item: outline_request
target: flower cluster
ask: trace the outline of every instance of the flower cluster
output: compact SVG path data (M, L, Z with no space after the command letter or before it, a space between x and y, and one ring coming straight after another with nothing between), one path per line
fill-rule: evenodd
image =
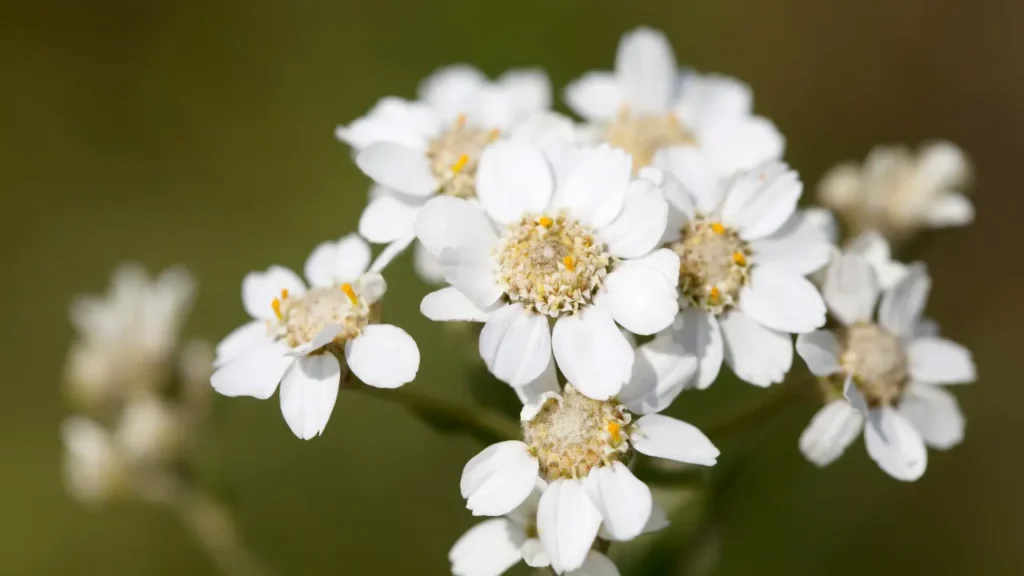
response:
M419 275L436 288L421 300L420 312L432 321L476 323L479 358L494 377L514 389L522 402L520 433L484 449L464 466L460 489L473 515L492 517L468 531L449 552L453 573L462 576L496 576L520 561L561 574L618 575L605 551L607 542L626 541L666 526L668 517L634 467L639 458L654 457L697 466L714 466L720 451L700 429L663 413L685 389L704 390L719 379L724 362L738 379L761 388L782 384L792 372L795 349L825 403L798 441L806 459L822 467L836 459L862 430L869 455L886 473L902 481L917 480L926 469L926 446L947 450L963 438L964 418L946 385L972 382L976 371L968 349L939 337L936 325L922 316L931 283L923 264L894 261L889 243L903 241L924 226L961 225L973 219L973 208L961 191L970 172L964 155L952 143L929 144L916 156L898 147L874 150L863 168L842 164L823 179L818 197L855 237L837 247L837 227L826 207L798 208L804 186L798 173L783 161L785 140L772 122L754 113L750 87L731 77L680 70L665 35L643 27L622 37L612 71L588 72L565 88L564 98L581 122L553 112L551 88L543 71L513 70L493 81L466 64L443 68L420 84L417 100L383 97L366 115L336 129L337 138L352 148L355 165L374 182L356 233L317 246L304 265L305 280L281 265L250 273L242 281L242 304L251 319L218 344L210 384L219 394L267 399L278 389L283 418L294 435L308 441L324 432L341 388L398 388L416 379L421 358L417 345L403 329L384 323L385 267L410 246ZM85 337L72 353L72 381L96 402L128 387L151 389L170 353L186 296L176 275L143 286L120 275L112 303L76 307L75 318ZM93 424L74 420L66 428L71 456L107 462L75 475L93 487L113 483L123 466L121 450L150 453L159 433L132 428L140 411L162 421L152 404L126 409L124 441L117 451ZM369 243L383 245L375 259Z

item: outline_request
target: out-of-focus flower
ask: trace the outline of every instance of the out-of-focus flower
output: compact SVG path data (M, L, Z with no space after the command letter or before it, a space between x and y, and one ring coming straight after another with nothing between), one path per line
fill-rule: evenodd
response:
M888 475L903 481L914 481L924 473L927 462L926 445L945 451L961 442L965 423L955 398L943 385L973 382L977 376L970 352L961 345L939 337L934 323L920 319L930 290L930 280L922 264L911 265L903 278L882 294L876 317L874 310L881 289L871 264L858 254L845 253L831 264L823 292L830 311L842 326L836 333L822 330L800 336L795 347L812 372L820 378L828 403L816 414L800 439L800 449L810 461L822 467L837 459L862 430L869 455Z
M120 421L114 433L114 439L119 450L123 451L124 458L134 466L159 466L178 459L185 437L185 432L181 415L175 405L155 395L146 394L134 397L128 401L121 415Z
M733 78L679 71L671 45L661 32L640 27L624 35L618 47L614 72L599 71L589 72L568 86L564 98L572 109L591 124L594 137L626 150L632 155L634 171L647 166L660 149L689 148L700 150L718 176L726 177L739 170L751 169L765 162L782 158L785 144L782 136L771 122L752 113L752 95L749 86Z
M336 242L327 242L317 247L306 261L304 273L312 286L309 290L293 271L274 265L265 272L250 272L243 281L242 294L244 307L254 320L238 328L219 343L216 353L216 370L211 379L212 388L225 396L250 396L261 399L268 399L280 385L281 409L287 423L298 438L309 439L323 433L335 404L343 372L349 370L365 383L378 388L395 388L413 380L418 370L420 357L416 344L405 331L395 326L379 323L381 300L386 291L386 284L380 272L393 254L384 253L370 266L370 249L358 236L349 235Z
M132 391L155 390L165 383L171 357L177 345L181 327L191 306L194 284L190 275L182 268L167 269L154 279L150 279L143 268L136 264L123 264L115 270L109 291L104 296L78 296L71 306L70 318L79 335L69 354L66 376L72 398L88 406L101 406L120 399Z
M694 383L697 388L707 388L717 378L723 359L740 378L759 387L781 382L792 365L793 347L790 334L810 332L826 323L826 309L818 289L804 277L827 264L833 249L821 214L795 210L803 188L797 174L784 164L776 161L725 180L718 178L698 152L684 148L660 152L654 164L666 170L665 195L672 209L670 224L664 239L680 262L679 295L684 307L670 328L657 335L652 346L658 350L666 372L679 375L684 368L695 363Z
M588 552L599 532L609 540L630 540L647 530L665 525L663 515L654 512L651 490L630 471L626 464L634 451L655 457L706 466L715 465L719 452L701 431L689 424L657 413L678 392L679 386L655 389L636 379L625 386L619 399L625 404L588 398L568 383L559 395L553 369L545 379L548 390L531 400L522 409L524 441L507 441L492 445L470 460L464 469L460 488L470 510L477 516L505 516L523 504L536 489L538 477L545 482L536 515L536 531L546 559L558 573L579 569L588 558ZM540 560L527 558L528 562L540 564ZM634 421L634 413L644 415Z
M925 144L916 154L904 146L880 146L870 151L863 165L847 163L836 166L823 177L818 189L818 201L836 212L845 223L851 236L869 230L876 230L893 242L904 240L922 228L964 226L974 219L974 207L963 192L972 177L969 162L959 147L949 142Z
M99 504L112 498L126 488L127 472L125 464L115 448L113 440L108 432L96 422L84 416L72 416L61 425L61 437L64 448L64 475L66 487L73 498L85 504Z
M413 225L419 208L431 197L438 194L471 199L476 196L476 175L481 155L488 146L504 139L572 140L576 131L570 121L553 114L542 114L551 106L551 89L546 75L540 70L512 70L495 81L488 80L481 72L467 65L456 65L440 69L420 84L418 101L389 97L381 99L367 115L337 129L337 138L353 146L359 168L379 184L359 223L359 233L372 243L395 244L403 249L414 238ZM427 281L440 281L427 257L417 245L417 268Z
M615 396L631 374L634 352L616 324L636 334L652 334L668 326L678 309L675 287L678 277L678 258L668 249L653 252L663 234L668 208L656 183L648 178L632 178L628 153L606 146L581 151L564 166L551 166L538 147L524 143L506 142L492 146L482 157L478 177L478 203L444 196L427 202L416 223L417 237L440 262L450 286L425 297L420 308L430 319L486 322L479 339L481 355L492 374L515 388L525 386L540 376L553 360L579 391L598 400Z

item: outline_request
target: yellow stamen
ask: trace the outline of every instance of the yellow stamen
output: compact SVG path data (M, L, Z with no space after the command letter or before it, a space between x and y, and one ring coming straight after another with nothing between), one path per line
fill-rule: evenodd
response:
M537 221L538 224L545 228L550 228L554 222L552 218L545 216L541 216Z
M563 258L563 262L565 266L570 272L574 271L575 266L574 261L572 257L567 255Z
M284 300L288 299L289 295L289 293L288 289L282 289L281 292L281 299Z
M341 291L347 295L353 305L358 302L358 298L351 284L349 283L345 283L340 286Z
M739 251L735 251L732 256L733 260L737 265L742 266L746 266L747 262L745 255Z
M488 134L487 138L489 142L492 142L496 140L500 137L501 131L498 129L492 129Z
M721 294L719 289L716 287L711 287L710 292L710 298L712 302L717 302L720 298Z
M460 173L465 167L469 160L469 156L463 153L453 165L452 163L451 170L455 173Z
M273 310L278 320L282 320L282 315L280 307L281 307L281 300L278 298L273 298L271 305Z
M611 435L614 442L617 443L621 442L621 427L619 423L615 422L609 422L607 425L607 430Z
M711 224L712 231L716 234L721 235L725 233L725 227L720 223L715 222Z
M466 125L467 119L467 118L466 114L459 114L456 119L456 123L455 123L457 128L462 128Z

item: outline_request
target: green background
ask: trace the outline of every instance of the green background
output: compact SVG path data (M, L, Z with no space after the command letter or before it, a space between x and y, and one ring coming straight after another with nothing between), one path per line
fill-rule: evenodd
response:
M243 273L278 262L298 269L314 244L354 229L368 186L332 129L362 114L382 95L413 96L416 82L441 64L468 60L492 75L514 66L544 66L558 89L587 69L610 68L620 33L642 23L666 29L682 63L739 76L755 87L757 110L773 119L788 138L787 157L811 187L830 164L861 157L876 143L948 138L962 145L976 162L978 222L966 229L931 235L912 247L912 255L927 259L935 280L930 312L942 321L944 333L973 349L982 379L977 385L956 390L969 420L965 444L949 453L933 452L923 480L905 485L886 477L868 460L859 442L836 464L821 471L802 460L795 442L816 406L803 404L769 429L722 507L719 575L1024 574L1024 502L1019 427L1021 322L1021 164L1024 154L1024 6L1019 0L695 0L668 2L577 0L486 2L395 0L341 2L65 0L3 3L0 19L0 162L3 331L0 429L0 574L178 575L212 573L212 566L171 515L145 505L119 504L100 511L85 510L65 496L60 480L58 424L68 412L59 388L64 353L72 335L65 311L73 293L101 291L116 262L134 258L154 269L181 262L196 272L201 292L185 333L216 340L245 319L238 293ZM440 436L381 399L343 392L323 437L303 443L289 433L275 401L217 399L217 421L206 446L250 542L280 574L445 574L447 548L473 522L456 488L463 463L482 447L471 439ZM422 347L418 391L469 399L470 387L459 348L416 310L426 287L414 278L408 254L391 269L386 317L408 329ZM763 392L726 380L706 393L685 393L673 410L697 423L707 420L714 406ZM508 404L513 395L495 383L490 395Z

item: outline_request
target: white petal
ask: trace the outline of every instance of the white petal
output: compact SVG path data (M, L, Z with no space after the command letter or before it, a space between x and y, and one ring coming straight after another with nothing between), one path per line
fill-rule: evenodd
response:
M840 399L831 402L818 411L800 436L799 449L810 462L820 467L827 466L840 456L859 434L863 425L863 416L844 399Z
M782 162L773 162L759 167L736 178L727 191L722 209L722 221L728 226L738 228L742 237L747 240L755 240L766 237L780 229L795 212L797 202L802 192L803 186L797 174Z
M901 414L889 407L884 407L878 410L879 414L880 430L873 426L866 426L864 432L865 441L868 453L881 469L894 478L903 481L915 481L923 475L927 465L927 452L922 437L908 420Z
M430 200L420 212L415 226L417 237L431 254L438 258L445 273L445 278L479 306L485 307L495 302L502 293L497 283L493 260L490 253L491 249L498 241L493 229L480 207L465 200L442 196Z
M473 109L482 89L488 82L487 78L477 69L467 64L456 64L440 68L419 84L418 91L419 98L427 102L444 120L449 122L455 120L459 114L467 114Z
M670 524L667 511L662 507L655 503L652 508L651 516L643 531L644 534L656 532L668 527Z
M785 268L799 275L806 275L816 271L828 263L834 249L827 235L816 220L805 211L797 211L780 229L770 236L751 243L755 261Z
M889 245L882 234L876 231L868 230L847 244L845 249L862 257L870 263L877 277L879 286L883 289L889 289L901 280L908 272L907 266L891 259L891 254Z
M897 335L909 335L919 322L930 292L931 281L923 264L915 263L910 266L907 275L892 288L883 294L878 313L878 318L881 325Z
M827 376L843 370L838 360L841 353L841 347L835 335L831 331L823 330L818 330L813 332L799 335L796 341L796 350L807 365L809 370L816 376Z
M659 412L667 408L693 377L697 369L698 360L694 356L684 354L673 338L670 330L659 334L651 341L637 348L631 380L621 390L617 399L634 413L641 414Z
M378 183L400 192L414 196L428 196L439 187L430 169L429 161L421 150L414 149L391 142L377 142L360 151L356 157L356 164L364 173Z
M561 404L562 397L557 390L549 390L532 397L526 398L520 413L520 421L525 422L531 422L541 411L547 403L553 401Z
M490 446L475 456L465 465L460 483L461 495L467 499L467 507L476 516L500 516L509 513L527 499L535 485L539 469L538 461L529 453L527 445L519 441L505 441Z
M591 500L600 512L603 520L603 527L615 540L624 541L630 540L641 534L650 517L653 503L650 490L645 483L637 479L623 463L615 461L609 466L600 466L592 469L583 483Z
M724 192L722 183L710 161L700 149L690 146L678 146L657 151L652 164L670 173L682 187L681 191L696 201L696 208L705 214L710 213L718 208ZM666 197L673 206L692 217L694 213L686 211L688 199L679 197L671 187L666 187Z
M613 222L600 230L600 235L612 255L622 258L637 258L647 254L656 248L665 231L668 218L668 205L660 189L648 180L636 179L629 185L623 210Z
M396 388L415 379L420 364L420 353L414 340L401 328L385 324L374 324L365 327L360 335L346 342L345 349L345 356L350 369L365 384L379 388Z
M568 208L573 216L597 228L601 228L612 222L622 210L628 188L631 181L631 156L623 150L604 145L586 152L567 177L564 183L556 192L552 201L552 208Z
M824 302L816 287L806 279L780 268L767 265L755 265L752 270L749 283L742 289L739 298L739 309L758 322L776 330L793 333L806 333L824 325L826 318L826 310Z
M524 119L551 108L552 102L552 92L551 83L545 71L539 68L529 68L525 69L515 69L507 71L498 78L496 83L500 92L504 93L510 102L510 107L507 125L514 121Z
M664 458L686 463L710 466L715 464L720 452L700 430L685 422L659 414L646 414L636 422L635 429L629 440L637 451L652 457Z
M898 411L907 418L921 435L928 446L941 450L948 450L963 441L965 420L955 396L947 390L939 387L914 382L910 385L900 401Z
M662 273L650 266L620 266L606 276L602 305L605 305L615 321L628 330L639 335L648 335L656 333L670 326L679 311L677 291L673 285L668 283Z
M386 97L379 100L367 115L357 119L348 125L337 127L335 134L338 139L359 150L377 142L393 142L413 148L424 148L428 139L440 129L440 120L429 107L420 102L414 102L394 97Z
M219 393L226 396L249 396L261 399L267 399L272 395L285 372L293 362L293 358L286 356L288 348L284 343L271 341L249 348L225 365L217 369L211 377L211 385Z
M975 211L972 203L967 197L961 194L949 194L938 199L929 205L925 214L925 219L929 225L936 227L962 226L968 224L974 220Z
M830 311L844 326L863 321L870 321L873 316L879 293L877 277L870 263L864 258L854 253L842 252L837 255L827 269L822 290L822 295Z
M447 287L430 293L421 300L420 309L421 313L428 318L435 321L462 321L485 322L493 311L497 308L498 304L485 308L480 308L456 288L452 287Z
M580 481L572 479L559 479L552 483L544 492L540 500L537 517L537 528L540 539L550 558L552 566L556 572L563 572L579 568L583 563L600 527L601 515L588 496Z
M272 305L274 298L281 298L284 291L293 296L299 296L305 293L305 286L301 279L293 272L286 268L278 266L272 266L265 272L250 272L244 277L242 285L242 294L243 302L246 312L254 318L265 320L277 320Z
M381 244L390 242L413 233L415 221L422 203L409 198L392 194L386 194L371 200L361 215L358 227L359 233L371 242Z
M331 342L344 328L338 324L330 324L322 327L312 340L294 347L288 351L288 356L295 357L303 356L321 348Z
M273 340L267 333L267 326L263 320L254 320L237 328L222 340L216 347L216 357L214 367L222 367L251 348L261 345L267 345Z
M499 379L514 387L524 386L540 376L551 361L551 334L547 316L527 311L521 303L514 303L494 311L487 320L480 334L479 343L479 351L487 367Z
M629 380L632 370L634 351L617 327L608 312L597 306L591 306L574 315L561 317L556 322L552 336L552 343L555 359L565 378L584 395L597 400L605 400L617 394L624 383Z
M667 112L677 84L677 67L672 47L663 33L647 28L638 28L625 34L621 40L617 51L615 68L618 85L624 101L628 103L631 111L640 114Z
M672 327L667 331L683 354L691 356L697 360L696 385L697 389L705 389L711 385L718 376L724 356L724 346L720 326L716 317L696 308L687 308L677 317Z
M705 138L716 133L730 133L745 120L749 118L752 108L752 90L748 85L734 78L716 74L702 74L690 72L683 77L676 111L685 125L695 131L699 137Z
M873 410L868 406L867 401L863 394L853 380L852 376L848 375L844 381L843 388L843 395L853 408L863 415L868 417L870 421L873 425L878 426L878 412Z
M414 247L413 256L413 264L416 274L426 283L432 285L441 285L445 283L444 271L438 259L429 252L421 242L417 241Z
M565 91L564 98L566 103L576 114L590 121L600 121L613 119L619 110L621 99L617 81L614 75L608 72L589 72L568 85Z
M945 189L961 187L967 184L971 176L971 169L968 159L961 149L953 143L940 141L924 146L920 151L917 177L923 186L932 189Z
M321 287L330 287L353 281L366 271L370 263L371 253L369 245L356 234L350 234L335 242L327 242L319 244L307 259L304 268L305 276L312 286Z
M946 339L938 338L922 338L912 341L907 347L910 375L913 380L929 384L949 384L970 383L976 380L976 370L970 351L962 345Z
M412 233L399 238L385 246L384 248L373 261L369 268L368 273L373 274L378 274L384 270L392 261L406 250L416 238Z
M709 129L697 131L697 140L719 175L726 177L740 171L753 169L766 162L780 160L785 150L785 139L774 124L765 118L757 116L747 116L731 124L715 125Z
M547 552L538 538L530 538L525 541L520 551L523 559L528 566L536 568L544 568L550 566L550 559Z
M456 576L499 576L523 559L519 549L525 540L522 530L515 526L507 518L494 518L480 523L474 526L459 538L449 552L448 557L451 564L452 574Z
M477 195L488 215L497 222L507 224L518 221L524 214L541 212L549 204L554 186L553 176L546 159L539 148L525 142L501 141L487 147L481 155L477 172Z
M620 576L620 573L614 563L606 556L594 550L590 550L582 566L578 569L567 572L566 576Z
M792 364L793 354L793 346L790 335L764 326L752 319L741 311L735 310L718 317L725 346L725 359L737 376L749 383L764 387L783 381Z
M324 431L337 399L340 382L340 366L338 361L330 352L298 358L285 375L281 383L280 397L282 413L287 424L294 434L301 439L307 440L319 435Z
M680 262L679 256L673 250L666 248L662 248L654 251L640 258L625 260L619 263L617 269L636 267L644 267L657 271L661 276L663 281L674 288L678 286Z

